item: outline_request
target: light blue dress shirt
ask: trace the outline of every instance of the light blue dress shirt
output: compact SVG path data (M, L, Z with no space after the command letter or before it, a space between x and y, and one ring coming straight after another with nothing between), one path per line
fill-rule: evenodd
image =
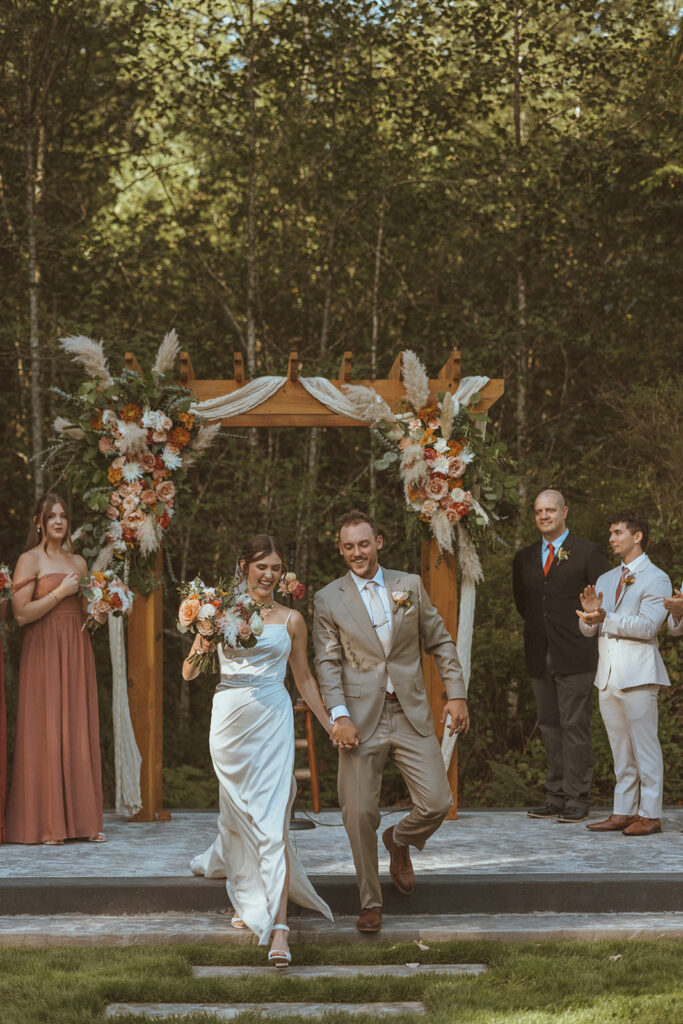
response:
M569 534L569 528L566 528L564 532L557 538L551 542L544 538L542 539L541 562L542 567L545 567L545 563L547 559L549 546L552 542L555 557Z

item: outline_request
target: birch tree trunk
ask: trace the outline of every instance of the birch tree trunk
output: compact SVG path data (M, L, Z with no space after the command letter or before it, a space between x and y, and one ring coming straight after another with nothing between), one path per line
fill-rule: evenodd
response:
M30 388L31 402L31 425L34 491L36 499L44 492L44 476L42 467L43 431L43 404L41 387L42 357L40 334L40 291L41 277L38 242L38 210L42 194L45 151L45 128L41 121L35 118L32 83L32 58L29 50L26 89L26 102L27 124L25 148L26 174L26 206L29 314L29 343L31 378Z
M371 308L371 338L370 353L371 377L374 381L377 376L377 346L379 334L379 291L386 202L386 198L383 194L380 204L377 235L375 249L374 269ZM376 443L374 434L371 433L368 469L369 473L369 509L371 517L375 518L376 504L376 472L375 468L376 452Z
M256 361L256 223L255 205L256 201L256 102L255 90L254 0L248 1L247 79L248 115L249 120L248 135L248 185L247 208L247 303L246 358L248 374L252 379L255 375ZM252 444L257 440L254 434Z

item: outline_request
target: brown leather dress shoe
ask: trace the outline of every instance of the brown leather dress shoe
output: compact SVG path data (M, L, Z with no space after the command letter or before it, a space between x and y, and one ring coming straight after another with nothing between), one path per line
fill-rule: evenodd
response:
M628 828L624 829L622 834L628 836L644 836L662 832L660 819L652 819L639 816Z
M375 933L380 931L382 926L382 908L377 905L372 907L363 909L356 923L356 927L359 932L370 933Z
M399 892L405 895L410 895L414 889L414 873L408 847L396 844L393 839L394 827L390 826L382 835L383 842L390 855L390 875L395 886Z
M638 816L632 816L613 814L610 817L603 821L591 823L586 826L589 830L596 832L603 832L622 831L638 820Z

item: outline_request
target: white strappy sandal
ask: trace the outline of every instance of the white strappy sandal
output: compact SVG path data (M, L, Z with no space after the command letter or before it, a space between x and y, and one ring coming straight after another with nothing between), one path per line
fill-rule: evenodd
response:
M279 969L287 968L291 963L291 953L288 951L276 950L270 949L268 953L268 960L269 964ZM272 931L281 930L289 933L290 929L287 925L277 923L273 925Z
M231 925L234 929L241 930L245 930L247 927L246 923L240 918L235 914L231 919Z

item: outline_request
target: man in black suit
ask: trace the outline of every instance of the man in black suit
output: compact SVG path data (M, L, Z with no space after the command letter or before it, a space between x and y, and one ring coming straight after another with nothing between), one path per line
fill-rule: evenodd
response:
M611 566L598 544L572 536L566 525L568 508L560 491L551 489L540 492L534 503L535 522L542 538L516 553L513 564L513 587L516 606L524 621L525 656L537 704L539 726L548 759L545 806L528 811L530 817L556 818L561 822L582 822L588 817L593 764L591 732L594 680L598 658L597 643L582 636L578 627L579 594Z

